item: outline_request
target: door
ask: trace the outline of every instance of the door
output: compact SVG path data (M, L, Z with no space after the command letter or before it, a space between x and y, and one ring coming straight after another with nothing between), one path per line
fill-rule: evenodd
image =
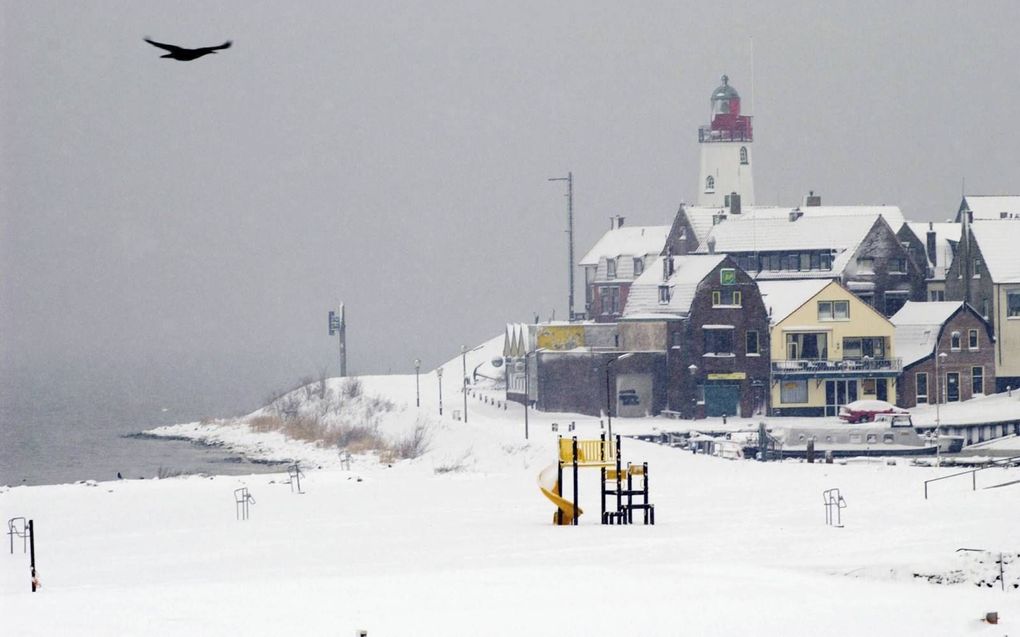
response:
M876 379L877 395L877 400L888 401L888 382L885 378Z
M858 399L858 380L830 380L826 382L826 403L824 412L826 416L834 416L839 414L839 408Z
M957 372L950 372L946 374L946 384L947 402L958 402L960 399L960 374Z
M705 385L705 412L707 417L735 416L739 414L740 386L735 384L714 384L710 383Z

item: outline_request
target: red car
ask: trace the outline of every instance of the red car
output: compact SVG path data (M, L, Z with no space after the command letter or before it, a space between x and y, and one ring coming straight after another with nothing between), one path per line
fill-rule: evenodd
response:
M876 414L897 413L910 413L906 410L895 406L885 401L875 400L859 400L841 407L838 415L840 419L852 424L857 423L874 421Z

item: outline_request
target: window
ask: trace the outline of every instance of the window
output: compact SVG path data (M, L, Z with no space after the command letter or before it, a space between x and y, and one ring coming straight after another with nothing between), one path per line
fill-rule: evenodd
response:
M958 402L960 399L960 372L948 372L946 375L946 402Z
M722 304L721 299L721 291L712 291L712 304L714 308Z
M844 300L840 301L818 301L818 321L844 320L849 319L849 301Z
M869 274L874 273L874 259L871 257L861 257L857 259L858 270L860 273Z
M887 291L885 294L885 312L886 316L892 316L901 309L906 302L908 297L908 292L891 292Z
M704 351L706 355L733 355L733 329L704 329Z
M945 300L945 290L929 290L929 301L936 302L940 302Z
M821 270L831 270L832 257L831 253L827 252L823 252L820 256L821 260Z
M715 189L715 181L713 176L707 176L705 184L705 193L714 193Z
M780 398L780 402L784 404L806 403L808 400L808 386L806 380L785 380L781 382Z
M979 349L978 329L970 329L968 332L968 349L974 351Z
M857 295L861 301L870 306L874 308L874 295L871 291L867 293L858 293Z
M1016 318L1020 317L1020 291L1016 292L1007 292L1007 317L1012 318Z
M739 153L740 160L740 164L744 165L748 165L748 152L746 147L741 147Z
M658 288L658 298L659 304L668 304L670 300L670 290L668 286L664 285L660 285Z
M884 337L844 337L842 344L844 359L860 359L866 357L870 359L884 359L886 355Z
M811 253L801 253L800 258L799 269L802 271L806 271L811 269Z
M928 404L928 374L925 372L918 372L915 377L916 391L916 404Z
M617 274L617 264L616 259L607 259L606 264L606 273L607 279L615 279Z
M824 333L795 333L786 335L787 349L788 358L794 360L823 360L827 359L827 335Z
M671 333L671 344L673 348L680 348L683 342L684 338L684 334L682 330L677 330Z
M705 389L704 385L700 384L696 386L696 400L697 404L701 405L705 404Z
M984 394L984 382L983 367L972 367L972 395Z
M770 254L769 257L769 271L779 271L781 268L781 255L777 254Z
M866 434L866 442L869 443L877 443L878 439L877 434L873 433L868 433L870 434Z
M742 295L740 291L736 290L716 290L712 292L712 303L713 307L740 307L742 302Z
M602 288L604 292L603 307L603 314L618 314L620 310L620 289L615 286Z
M895 442L895 435L891 433L884 433L883 436L883 443L886 444L890 444Z
M907 270L907 266L906 259L902 258L894 258L889 260L889 268L890 272L895 273L905 273Z
M986 298L982 300L982 317L988 320L990 313L990 305L989 300Z
M644 269L644 259L636 256L633 260L633 270L635 278L639 276L643 273Z
M957 331L953 331L951 334L951 351L960 351L961 347L961 334Z
M760 355L760 346L758 334L757 330L748 330L746 333L746 355Z
M862 394L869 395L876 395L876 379L871 378L861 379L861 390Z
M982 261L979 259L973 259L973 278L981 278L981 271Z

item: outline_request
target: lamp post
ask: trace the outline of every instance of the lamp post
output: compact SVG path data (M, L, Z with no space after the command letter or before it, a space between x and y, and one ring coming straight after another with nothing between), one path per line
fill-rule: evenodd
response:
M414 364L415 368L416 386L416 407L420 407L420 369L421 363L420 359L415 359Z
M442 367L437 367L436 371L438 382L439 404L439 414L441 417L443 412L442 393L442 377L443 371Z
M695 395L692 396L692 406L691 419L696 420L697 407L696 384L695 380L698 366L694 364L690 364L687 368L690 374L691 381L694 385Z
M608 359L606 366L606 391L607 395L606 400L606 408L608 427L608 433L610 440L614 440L612 432L611 397L612 394L610 386L610 374L611 366L615 363L633 356L634 352L629 352L614 359Z
M525 391L524 412L525 434L525 439L529 439L529 431L528 410L530 398L529 369L528 371L528 357L531 353L526 351L524 361Z
M462 355L462 383L463 405L463 415L465 425L468 421L467 404L467 391L466 358L467 346L462 345L461 349Z

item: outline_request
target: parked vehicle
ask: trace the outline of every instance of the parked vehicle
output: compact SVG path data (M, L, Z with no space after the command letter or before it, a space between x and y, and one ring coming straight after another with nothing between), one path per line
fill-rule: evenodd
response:
M851 424L866 422L874 422L877 414L905 414L909 412L892 404L885 401L877 400L858 400L841 407L838 414L839 418Z

